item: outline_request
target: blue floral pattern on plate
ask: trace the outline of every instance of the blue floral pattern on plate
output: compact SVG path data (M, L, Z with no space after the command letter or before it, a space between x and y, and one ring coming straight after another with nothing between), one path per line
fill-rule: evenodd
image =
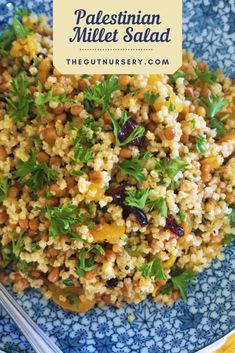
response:
M235 310L234 306L235 276L234 270L235 260L235 247L231 246L225 250L225 258L222 262L214 261L210 267L198 276L197 285L189 288L187 305L180 300L171 308L161 305L156 305L149 299L135 306L129 305L122 309L107 307L103 310L94 309L84 315L79 315L64 311L52 303L44 301L38 291L28 290L23 298L15 297L20 304L43 330L55 340L64 353L192 353L214 342L235 328ZM234 0L184 0L183 31L184 47L190 50L199 58L209 63L212 70L222 66L225 73L235 79L234 63L235 51L234 41L235 29L235 11ZM14 325L4 310L0 306L0 348L9 353L33 353L24 338ZM24 5L36 12L45 13L50 16L52 12L52 0L14 0L14 6L20 6ZM13 11L13 1L1 0L0 7L0 31L9 23ZM135 318L132 322L127 321L129 314Z

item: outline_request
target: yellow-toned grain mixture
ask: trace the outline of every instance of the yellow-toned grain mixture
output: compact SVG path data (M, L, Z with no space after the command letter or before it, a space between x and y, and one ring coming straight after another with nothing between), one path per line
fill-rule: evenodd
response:
M187 285L195 278L195 273L209 266L214 257L222 258L221 249L223 245L231 242L235 234L235 160L234 156L235 140L235 84L219 72L213 74L204 63L197 62L190 53L184 53L182 67L173 75L123 75L119 76L87 75L62 75L52 65L52 33L45 18L23 14L19 19L22 35L17 34L8 49L0 39L0 124L0 271L0 279L5 282L10 280L15 291L22 293L26 287L39 288L46 298L50 298L66 309L84 312L96 305L101 307L106 304L121 306L123 302L138 303L151 294L153 300L170 304L180 297L186 299ZM9 275L4 274L7 267L12 269Z

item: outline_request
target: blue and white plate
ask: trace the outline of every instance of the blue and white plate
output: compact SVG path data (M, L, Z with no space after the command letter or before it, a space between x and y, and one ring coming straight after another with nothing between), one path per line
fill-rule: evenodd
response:
M16 299L20 304L43 330L56 341L64 353L194 353L216 341L235 328L235 310L234 306L235 280L234 266L235 262L235 247L231 246L224 251L225 257L222 262L214 261L210 268L199 274L197 284L189 288L187 305L180 300L171 308L161 305L156 305L150 299L134 306L129 305L122 309L107 307L103 310L95 309L83 315L66 312L50 302L43 300L40 294L33 290L27 291L24 297ZM234 62L235 54L234 36L235 32L235 9L234 0L185 0L183 21L184 47L190 50L199 58L209 63L212 69L222 67L228 76L235 78ZM0 349L10 353L32 353L27 343L3 309L0 306ZM35 12L43 13L51 16L52 10L52 0L0 0L0 31L9 22L13 12L13 4L19 6L25 5ZM130 316L135 320L127 321Z

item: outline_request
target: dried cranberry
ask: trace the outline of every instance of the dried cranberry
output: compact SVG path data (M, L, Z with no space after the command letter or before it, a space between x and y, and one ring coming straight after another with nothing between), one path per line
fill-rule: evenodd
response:
M118 136L120 142L123 142L132 132L137 126L137 123L132 119L128 119L124 124L120 130Z
M140 137L139 137L130 142L130 145L138 146L137 147L142 145L144 142L144 137L142 136Z
M119 281L117 278L111 278L111 279L106 281L106 284L107 286L113 288L111 287L116 287Z
M112 187L105 191L105 195L107 196L111 196L113 198L113 202L119 205L122 205L124 201L125 197L125 192L126 184L122 184L120 185L112 188Z
M119 132L118 137L120 142L122 142L129 137L130 134L135 130L138 125L137 124L132 118L128 119L122 127L120 131ZM130 145L139 146L144 143L144 137L138 137L129 143Z
M166 219L166 223L165 228L168 229L169 229L174 233L179 236L183 236L184 235L184 231L181 225L179 224L177 224L176 220L173 215L168 215Z
M134 215L139 223L142 227L147 225L148 224L148 220L146 215L145 212L138 208L133 206L124 206L123 209L123 218L126 219L130 214L134 214Z

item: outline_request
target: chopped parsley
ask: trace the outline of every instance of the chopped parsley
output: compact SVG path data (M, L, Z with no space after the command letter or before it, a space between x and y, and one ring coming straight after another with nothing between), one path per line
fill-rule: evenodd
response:
M27 81L26 76L24 72L20 72L11 82L11 90L9 90L9 94L8 98L6 98L8 104L11 109L11 117L13 118L14 122L19 122L28 117L30 109L33 103L33 98L29 90L28 91L29 84Z
M78 131L76 137L74 141L74 157L76 162L78 163L82 163L86 164L87 162L93 158L93 152L89 150L96 141L93 137L94 132L98 131L98 126L96 122L92 119L91 118L87 118L84 123L83 127L79 130Z
M119 122L112 116L110 112L111 119L113 126L114 131L115 143L117 146L121 146L126 145L130 143L134 140L140 137L144 136L145 132L145 128L142 126L136 126L135 128L124 141L121 142L119 139L119 134L121 130L124 125L128 120L128 117L126 112L122 112L121 118L120 118Z
M36 156L36 152L34 148L30 151L30 158L25 162L21 160L18 163L16 169L13 173L13 178L18 180L29 187L35 192L39 190L45 185L50 183L56 179L58 174L56 171L49 167L47 163L37 163Z
M125 250L129 253L127 254L133 255L137 255L142 253L141 246L138 246L134 249L131 248L130 243L131 239L130 238L126 238L125 243L126 241L125 247L124 245Z
M28 263L24 260L18 259L17 263L17 267L19 271L23 273L27 273L29 269L29 263Z
M138 269L144 277L149 277L154 279L155 280L161 280L165 279L165 277L161 260L159 259L161 258L156 257L151 261L139 267Z
M180 275L171 277L171 280L174 285L174 286L178 288L181 294L183 300L186 301L187 285L195 279L195 275L193 271L190 269L184 269Z
M148 208L150 212L154 210L158 212L162 217L166 217L167 215L168 210L166 202L164 198L162 197L160 197L154 200L148 200L147 203Z
M76 267L76 271L77 275L81 277L84 276L85 272L88 272L96 268L96 260L99 255L103 256L105 252L104 251L101 245L97 244L93 244L89 249L84 249L86 248L81 249L79 256L79 259ZM88 258L88 255L92 255L90 256Z
M172 102L171 101L169 108L169 112L174 112L175 110L175 104Z
M8 178L1 178L0 181L0 202L2 202L6 199L8 194L9 186Z
M130 160L125 160L119 164L119 168L125 172L129 176L134 177L134 178L138 184L141 184L146 178L144 172L144 157L143 157L140 155L137 156Z
M18 258L21 251L23 250L24 246L23 236L23 232L18 233L20 234L15 234L12 239L12 251L16 258Z
M210 118L214 118L222 109L227 103L228 102L227 99L223 98L212 93L213 94L210 94L206 97L202 98L199 100L199 104L205 108L207 115Z
M232 209L232 210L230 214L229 215L229 219L232 226L235 226L235 203L232 204L228 206Z
M162 288L161 286L160 293L162 294L166 294L168 295L173 291L174 287L178 288L181 294L182 299L185 301L186 301L187 288L190 282L192 282L195 280L195 276L194 272L190 269L183 269L180 274L176 276L171 276L171 278Z
M80 300L79 296L72 292L67 291L63 293L63 295L73 307L77 307L80 301Z
M41 249L41 248L38 242L37 241L33 241L35 242L32 242L31 247L31 252L34 252L40 249Z
M230 234L225 234L223 241L224 246L225 245L228 245L232 243L233 242L235 238L235 234L229 233Z
M35 100L36 114L41 117L46 115L47 113L47 109L46 104L50 102L64 103L69 101L71 100L67 98L65 93L59 94L61 95L55 96L53 95L53 91L52 89L48 91L44 92L43 91L43 87L40 81L39 80L37 89L38 91L38 95L36 99Z
M160 95L158 93L156 94L149 92L145 92L144 95L145 100L148 105L151 106L152 106Z
M73 279L68 278L63 281L63 282L65 285L70 287L74 286L74 284L72 280Z
M136 189L134 190L129 190L126 192L125 203L126 205L136 207L140 209L144 209L149 193L150 190L148 189Z
M174 159L165 158L162 160L157 161L156 168L156 170L162 182L166 175L170 178L171 182L170 183L170 187L174 190L177 186L177 184L175 180L176 175L181 171L184 172L187 166L187 163L183 161L180 157L178 157Z
M16 40L17 39L22 39L32 32L33 31L29 28L25 27L22 23L22 17L30 14L30 11L23 7L21 11L19 8L15 7L15 14L13 18L12 25L9 26L0 36L0 55L7 55L11 48L12 42Z
M119 86L118 80L115 76L111 76L111 77L98 84L96 84L91 88L85 90L84 93L84 97L85 99L84 104L88 111L90 111L95 108L94 104L95 104L102 107L103 111L106 111L111 100L112 94L116 91L120 89L120 84Z
M181 207L179 207L179 211L177 215L181 223L182 222L184 221L186 217L184 212L183 211Z
M199 134L198 136L197 134L196 141L195 150L200 154L202 154L206 152L207 151L206 140L205 136L201 134Z
M71 203L67 205L62 204L58 207L47 206L45 209L46 213L46 217L50 220L49 235L50 236L55 237L60 236L66 233L70 230L71 226L75 224L82 224L84 221L84 216L80 215L79 216L79 211L76 206Z
M174 74L170 75L169 76L170 83L173 83L171 84L175 83L178 78L182 78L186 76L184 75L186 75L184 71L178 70L180 71L175 72Z
M212 129L216 129L216 137L218 138L222 136L227 133L227 129L226 129L224 124L223 121L215 118L212 118L210 122L209 127Z
M196 74L199 79L205 83L209 84L210 85L214 84L216 81L216 77L210 70L204 71L202 71L197 67L194 68Z

